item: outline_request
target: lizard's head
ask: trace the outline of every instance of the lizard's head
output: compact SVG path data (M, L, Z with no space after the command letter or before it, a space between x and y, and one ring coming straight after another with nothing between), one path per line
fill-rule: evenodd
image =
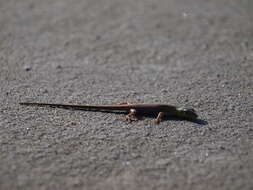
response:
M189 108L182 107L178 108L177 109L177 114L175 114L179 117L182 117L183 118L192 120L197 119L198 116L193 108Z

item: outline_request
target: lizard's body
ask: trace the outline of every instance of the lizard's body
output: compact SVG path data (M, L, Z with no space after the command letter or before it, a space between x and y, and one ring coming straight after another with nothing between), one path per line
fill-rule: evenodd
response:
M158 115L155 121L158 123L161 121L162 116L166 115L178 117L185 119L197 119L197 115L193 109L182 108L178 108L174 106L166 104L134 104L124 103L113 105L83 105L61 104L41 103L31 102L21 102L18 104L24 105L28 105L47 106L64 108L81 109L89 111L115 111L126 112L130 113L126 116L126 120L137 120L136 115L137 114L158 114Z

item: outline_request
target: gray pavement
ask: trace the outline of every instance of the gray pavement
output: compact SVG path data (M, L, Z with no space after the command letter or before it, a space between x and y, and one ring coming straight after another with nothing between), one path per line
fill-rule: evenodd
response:
M105 0L12 0L6 1L0 0L0 148L0 189L134 189L178 189L182 190L199 189L253 189L253 65L253 1L249 0ZM167 119L159 125L155 125L149 117L143 117L140 121L131 123L120 120L123 115L117 114L22 106L18 105L18 101L32 101L58 103L71 103L108 104L125 101L144 103L158 102L195 107L203 123L197 123L171 119Z

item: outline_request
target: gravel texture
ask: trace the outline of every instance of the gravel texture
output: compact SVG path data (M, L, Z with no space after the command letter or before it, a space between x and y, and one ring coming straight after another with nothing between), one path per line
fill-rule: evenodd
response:
M146 190L153 189L198 190L253 189L253 22L253 1L249 0L72 0L0 0L0 148L0 189L109 189ZM146 116L137 122L130 123L120 120L123 115L106 113L23 106L16 104L20 101L30 101L60 103L73 103L108 104L126 101L142 103L165 103L195 107L203 122L199 123L170 119L156 125Z

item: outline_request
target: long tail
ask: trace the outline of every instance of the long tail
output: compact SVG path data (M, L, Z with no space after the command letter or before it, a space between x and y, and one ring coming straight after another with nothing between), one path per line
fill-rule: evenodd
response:
M64 104L60 104L46 103L28 102L19 102L20 105L35 106L48 106L52 107L67 108L79 109L88 110L100 110L117 111L125 111L130 106L126 105L82 105Z

